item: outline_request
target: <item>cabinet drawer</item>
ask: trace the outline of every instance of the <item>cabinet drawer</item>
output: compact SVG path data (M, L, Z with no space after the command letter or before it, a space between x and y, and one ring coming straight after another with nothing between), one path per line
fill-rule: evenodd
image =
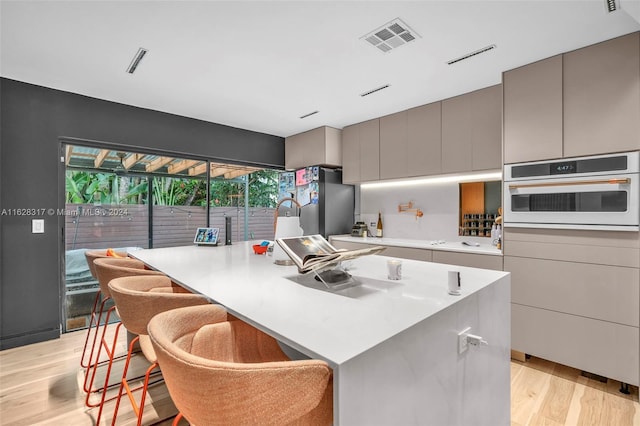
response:
M635 385L639 384L639 356L640 334L638 328L516 304L512 304L512 349L610 378Z
M379 254L385 256L424 261L432 261L432 251L423 249L401 247L387 246L384 251Z
M514 257L506 256L504 260L504 270L511 272L512 292L512 302L525 305L638 327L640 320L640 271L635 268L629 268Z
M495 270L499 270L502 271L503 267L503 261L502 256L485 255L477 254L440 251L433 251L433 262L470 267Z
M567 230L551 230L507 228L504 232L504 254L508 256L526 257L533 258L618 266L638 268L640 264L639 233L633 232Z
M385 250L379 254L383 256L394 257L424 261L432 261L432 251L430 250L415 248L389 246L385 246ZM359 243L339 241L332 240L331 243L334 247L344 249L358 249L376 246L376 244L364 243Z

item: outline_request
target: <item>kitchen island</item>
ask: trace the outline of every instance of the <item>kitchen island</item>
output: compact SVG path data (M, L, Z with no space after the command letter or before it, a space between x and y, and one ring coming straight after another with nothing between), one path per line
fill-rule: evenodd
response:
M214 247L189 246L135 251L131 254L150 267L164 272L178 283L223 305L233 314L308 356L327 361L334 371L334 425L508 425L510 416L510 279L509 273L410 260L403 260L401 281L387 280L385 256L368 256L349 262L346 266L358 283L341 290L330 290L311 275L299 275L296 267L275 265L271 256L253 254L250 241L228 246ZM469 327L468 332L482 337L487 345L471 346L463 353L459 353L459 333ZM447 294L447 272L454 269L460 271L462 295L454 296Z

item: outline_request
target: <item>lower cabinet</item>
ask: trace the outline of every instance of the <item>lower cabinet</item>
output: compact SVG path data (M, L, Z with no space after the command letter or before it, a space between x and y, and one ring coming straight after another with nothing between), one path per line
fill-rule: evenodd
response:
M503 260L502 256L455 252L443 251L433 251L433 262L462 266L503 271Z
M507 228L504 232L504 270L511 273L512 297L512 349L637 386L640 380L640 248L638 233L620 232L532 230Z
M384 256L393 257L424 261L432 261L432 250L393 246L386 246L384 251L378 254ZM376 246L374 243L359 243L338 241L330 239L331 244L335 247L341 249L358 249Z

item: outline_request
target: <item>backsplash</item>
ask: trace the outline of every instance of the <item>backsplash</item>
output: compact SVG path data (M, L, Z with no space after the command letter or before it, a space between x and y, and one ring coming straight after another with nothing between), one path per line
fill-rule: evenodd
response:
M360 214L356 214L356 220L365 222L369 227L371 234L375 236L375 223L377 222L378 212L382 213L384 236L391 238L426 240L466 241L475 241L485 244L490 242L489 238L477 237L464 237L458 235L459 220L459 207L460 199L458 183L431 183L425 184L391 187L360 188L359 210ZM397 207L401 204L406 204L413 201L413 209L419 208L425 215L417 218L414 212L399 212Z

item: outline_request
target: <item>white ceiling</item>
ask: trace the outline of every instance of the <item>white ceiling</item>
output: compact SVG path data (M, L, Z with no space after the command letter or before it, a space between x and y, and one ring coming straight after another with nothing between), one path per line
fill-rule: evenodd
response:
M326 124L337 128L500 83L501 72L547 57L639 30L637 0L622 0L622 9L610 14L605 11L605 0L541 1L214 1L0 1L1 37L0 73L3 77L99 98L285 137ZM360 38L398 16L422 37L389 53L383 53ZM451 66L445 62L494 43L498 48ZM124 72L140 46L150 50L134 74ZM391 87L366 97L359 94L386 84ZM316 110L320 112L303 120L298 117Z

